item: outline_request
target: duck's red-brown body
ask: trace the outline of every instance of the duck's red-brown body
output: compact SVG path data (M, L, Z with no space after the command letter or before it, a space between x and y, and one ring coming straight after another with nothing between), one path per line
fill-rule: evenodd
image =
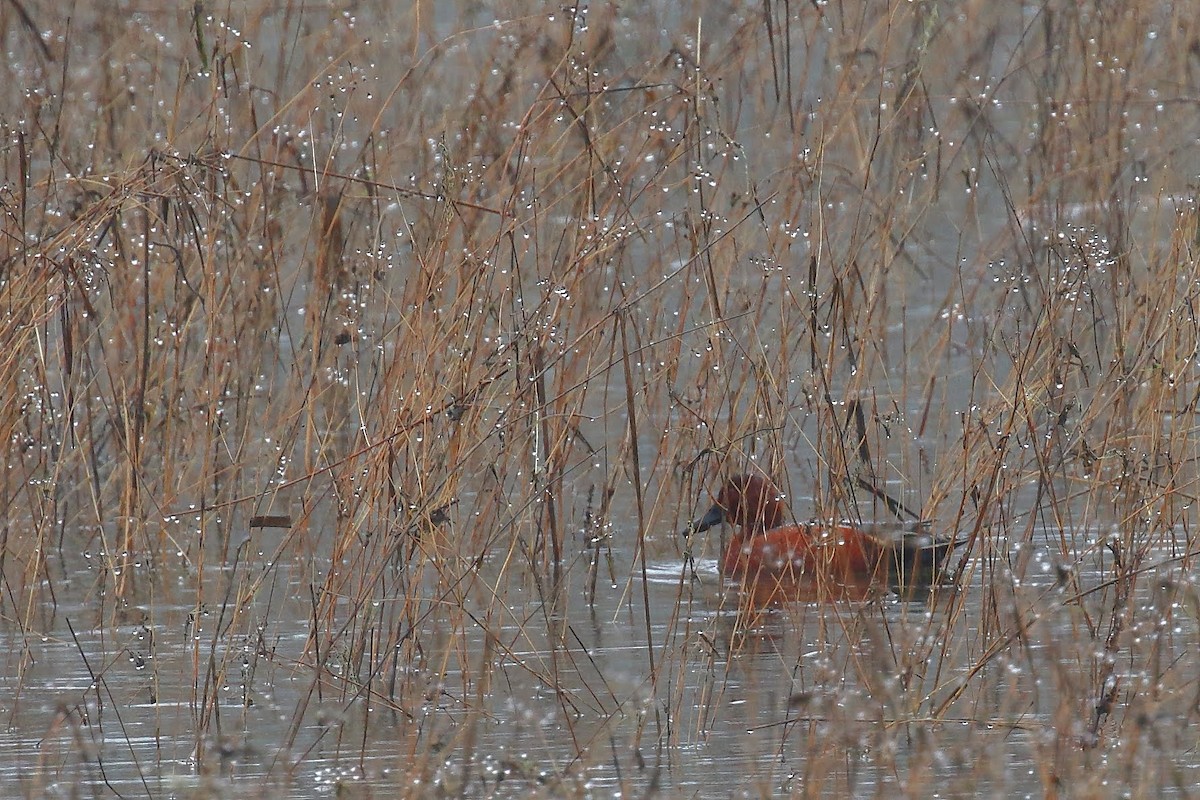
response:
M923 576L927 583L953 543L937 541L912 529L855 526L848 524L811 523L785 524L787 511L780 492L770 480L760 476L738 475L726 481L709 511L692 525L690 531L703 531L725 522L739 527L721 561L722 575L740 580L747 588L795 585L799 582L855 586L900 575Z

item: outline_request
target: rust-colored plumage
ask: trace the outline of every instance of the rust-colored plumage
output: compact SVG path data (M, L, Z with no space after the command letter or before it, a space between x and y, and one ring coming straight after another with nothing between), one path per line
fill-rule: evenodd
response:
M721 561L722 575L741 581L746 588L812 586L858 587L882 580L900 580L905 586L935 580L954 541L936 540L922 530L928 526L858 526L845 523L810 523L786 524L787 508L777 487L766 477L742 474L727 479L711 508L684 533L701 532L726 522L738 528Z

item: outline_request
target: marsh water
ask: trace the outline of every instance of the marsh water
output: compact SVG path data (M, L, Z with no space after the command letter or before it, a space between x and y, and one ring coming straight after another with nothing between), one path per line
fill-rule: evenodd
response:
M59 603L39 621L36 638L5 632L3 784L16 792L35 770L47 797L79 791L126 796L261 796L266 785L278 796L389 796L431 783L430 791L524 797L533 787L557 796L564 787L598 798L660 789L669 797L775 796L793 791L860 797L926 787L931 796L1037 794L1045 748L1083 746L1091 690L1084 667L1095 657L1044 554L1038 554L1015 599L1041 614L1015 653L969 674L981 654L982 588L969 580L957 589L966 595L952 642L944 600L904 600L887 592L872 600L786 604L748 620L731 607L710 558L687 564L672 555L653 556L640 576L628 531L616 527L611 557L622 579L598 581L593 600L577 589L565 593L558 608L536 593L474 610L491 618L487 626L453 628L433 614L412 635L430 641L455 637L456 666L431 665L418 697L368 697L347 653L323 654L321 670L313 667L309 563L276 564L252 633L222 633L218 609L191 606L187 567L170 559L137 567L159 586L144 602L127 606L97 595L98 570L79 554L47 554ZM1158 639L1162 654L1194 689L1195 619L1184 620L1158 583L1135 601L1148 627L1133 634ZM1161 773L1170 791L1185 795L1200 775L1190 728L1173 729L1166 709L1163 719L1146 721L1153 737L1140 768ZM213 693L214 758L199 775L195 750L199 694ZM470 727L469 751L459 741L413 775L413 742L421 735L453 741ZM188 680L215 650L234 650L234 666L206 688ZM242 563L204 578L220 587L263 568L263 555L249 553ZM1103 585L1105 572L1089 567L1077 576L1084 589ZM492 660L490 678L479 687L480 658ZM1164 584L1179 572L1165 567L1155 580ZM676 548L666 530L656 551ZM973 689L956 700L948 696L969 681ZM1136 747L1147 743L1124 741L1105 746Z
M34 293L48 306L14 350L0 613L0 795L43 797L364 797L1189 796L1200 783L1200 601L1195 584L1196 227L1197 124L1177 95L1197 87L1186 68L1134 88L1140 103L1070 103L1093 84L1052 79L1076 66L1034 40L1079 12L1079 31L1099 22L1071 4L995 11L892 7L897 34L867 6L642 3L646 20L615 9L365 3L339 13L268 5L228 16L140 12L126 21L32 9L71 66L52 70L10 19L10 69L28 104L36 86L76 109L119 84L121 101L98 105L85 138L113 150L99 163L21 138L53 129L46 106L27 105L9 174L41 174L48 219L95 220L65 257L58 224L10 236L70 278ZM774 474L795 515L891 521L892 513L862 482L932 516L936 533L961 539L947 586L903 595L882 584L851 598L806 597L758 608L718 574L725 529L682 538L725 474L749 468ZM1171 5L1121 23L1147 64L1185 12ZM1091 159L1115 168L1101 189ZM1051 148L1057 125L1075 148Z

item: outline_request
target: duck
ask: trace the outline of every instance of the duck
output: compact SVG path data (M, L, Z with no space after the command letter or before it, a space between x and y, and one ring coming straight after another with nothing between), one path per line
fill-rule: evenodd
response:
M722 486L709 510L682 532L686 535L700 533L722 524L739 526L720 562L721 574L728 579L740 581L745 588L815 585L858 588L887 581L895 588L929 587L943 578L949 553L958 542L933 537L929 521L887 525L867 525L823 522L787 523L789 513L779 489L769 478L759 475L740 474L730 477Z

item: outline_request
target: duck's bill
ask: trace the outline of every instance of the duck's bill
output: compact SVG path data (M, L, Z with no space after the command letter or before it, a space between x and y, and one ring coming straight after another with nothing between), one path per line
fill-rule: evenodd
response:
M683 536L688 536L694 533L699 533L721 524L724 520L724 513L720 506L714 504L702 517L691 524L681 532Z

